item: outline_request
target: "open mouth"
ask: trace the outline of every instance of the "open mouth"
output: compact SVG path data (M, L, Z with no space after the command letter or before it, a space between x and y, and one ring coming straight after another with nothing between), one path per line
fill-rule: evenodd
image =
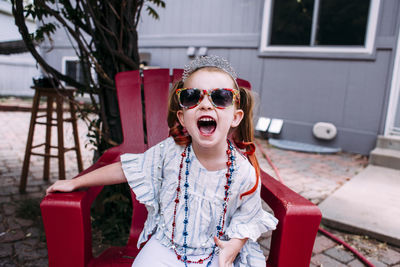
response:
M200 132L201 133L205 135L210 135L215 131L217 124L216 122L212 117L208 116L203 116L198 120L197 125Z

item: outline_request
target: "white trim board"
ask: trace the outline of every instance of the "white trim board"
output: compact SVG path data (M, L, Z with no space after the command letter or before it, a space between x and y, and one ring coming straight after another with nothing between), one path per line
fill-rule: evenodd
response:
M398 106L400 103L399 98L400 100L400 27L398 32L396 52L393 70L390 90L389 101L385 125L384 134L386 136L396 133L394 131L395 125L394 126L395 121L396 111Z

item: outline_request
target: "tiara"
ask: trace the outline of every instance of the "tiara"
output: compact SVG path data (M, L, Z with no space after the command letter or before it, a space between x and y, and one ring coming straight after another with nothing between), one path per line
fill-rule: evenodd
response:
M211 56L205 56L197 57L184 67L184 71L182 75L182 80L183 82L194 72L199 69L207 67L214 67L220 69L230 75L236 83L237 75L235 71L228 61L224 58L219 56L213 55Z

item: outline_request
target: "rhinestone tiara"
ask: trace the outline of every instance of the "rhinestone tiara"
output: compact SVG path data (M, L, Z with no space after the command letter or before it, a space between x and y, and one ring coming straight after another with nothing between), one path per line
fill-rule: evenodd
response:
M205 56L197 57L186 65L185 64L184 71L182 77L182 81L184 82L192 73L199 69L207 67L214 67L219 69L225 72L231 76L235 82L236 84L237 75L235 71L228 61L224 58L219 56L213 55L209 56Z

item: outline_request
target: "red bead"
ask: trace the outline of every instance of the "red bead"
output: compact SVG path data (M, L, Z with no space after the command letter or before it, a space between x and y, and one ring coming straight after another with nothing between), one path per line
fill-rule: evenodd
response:
M201 259L198 261L201 265L203 262L203 260Z
M223 236L224 233L221 231L219 233L220 236Z
M182 155L183 158L184 156L185 158L186 154L184 151L181 155Z
M175 199L175 203L179 203L179 199Z
M176 224L175 223L174 221L172 224L172 225L174 228Z
M182 259L181 258L181 256L179 255L177 255L178 260Z
M180 192L180 187L179 187L175 190L178 192Z
M226 177L229 178L230 177L230 173L226 173Z
M226 163L228 167L232 164L231 161L229 161Z
M229 187L230 186L226 185L224 186L227 191L229 188Z

